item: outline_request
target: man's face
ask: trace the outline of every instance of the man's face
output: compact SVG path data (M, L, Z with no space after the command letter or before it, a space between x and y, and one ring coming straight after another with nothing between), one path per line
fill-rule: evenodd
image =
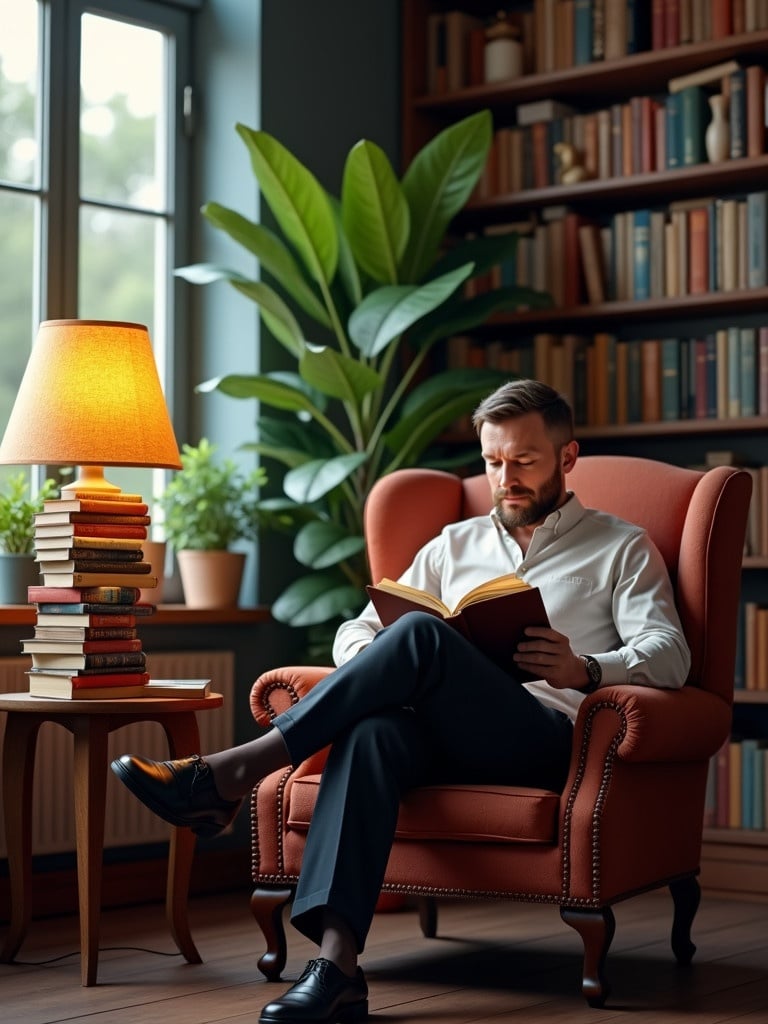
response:
M529 413L497 424L483 423L480 434L482 454L498 518L508 531L518 527L534 526L542 523L549 513L562 504L566 497L565 476L575 463L578 447L574 440L563 446L556 445L550 436L539 413Z

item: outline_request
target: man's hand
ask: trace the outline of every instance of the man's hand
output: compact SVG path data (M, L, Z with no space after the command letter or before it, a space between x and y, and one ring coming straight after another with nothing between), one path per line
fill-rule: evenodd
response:
M527 627L525 631L526 640L519 642L514 658L516 665L536 678L542 679L555 689L571 688L580 689L589 681L583 660L571 650L569 639L564 635L550 628L542 627Z

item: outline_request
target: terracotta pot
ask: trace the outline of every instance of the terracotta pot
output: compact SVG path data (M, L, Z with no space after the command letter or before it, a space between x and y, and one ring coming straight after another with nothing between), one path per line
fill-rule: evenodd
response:
M224 608L237 606L246 557L245 553L222 551L208 551L186 550L177 552L179 568L186 606L193 608Z
M158 577L158 585L154 588L141 588L140 595L140 601L145 603L160 604L162 600L165 569L166 551L166 542L144 541L142 548L144 561L150 562L152 568L150 574Z

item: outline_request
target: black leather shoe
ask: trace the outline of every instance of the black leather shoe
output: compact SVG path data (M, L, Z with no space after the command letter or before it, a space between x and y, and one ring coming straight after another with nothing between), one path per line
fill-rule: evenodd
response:
M324 958L310 960L296 983L279 999L267 1005L259 1018L259 1024L355 1024L368 1018L368 989L362 970L358 967L354 978L345 975L334 963Z
M212 771L199 753L187 758L160 762L126 754L112 762L111 768L120 780L153 812L174 826L190 827L196 835L210 837L217 835L231 824L242 804L242 800L230 801L222 799L216 790Z

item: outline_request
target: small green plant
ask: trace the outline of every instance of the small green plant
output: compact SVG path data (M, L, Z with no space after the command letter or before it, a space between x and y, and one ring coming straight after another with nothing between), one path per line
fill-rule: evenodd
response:
M158 501L165 515L164 528L167 542L175 550L228 550L236 541L255 537L261 528L276 525L274 515L263 507L258 499L258 489L267 483L266 471L261 467L245 474L231 458L215 460L217 447L203 437L197 446L183 445L181 455L182 469L175 474Z
M35 514L41 512L45 500L56 496L58 484L52 479L47 479L34 497L30 496L29 478L26 472L22 471L7 479L4 489L0 493L0 549L7 553L16 554L32 554L34 550Z

